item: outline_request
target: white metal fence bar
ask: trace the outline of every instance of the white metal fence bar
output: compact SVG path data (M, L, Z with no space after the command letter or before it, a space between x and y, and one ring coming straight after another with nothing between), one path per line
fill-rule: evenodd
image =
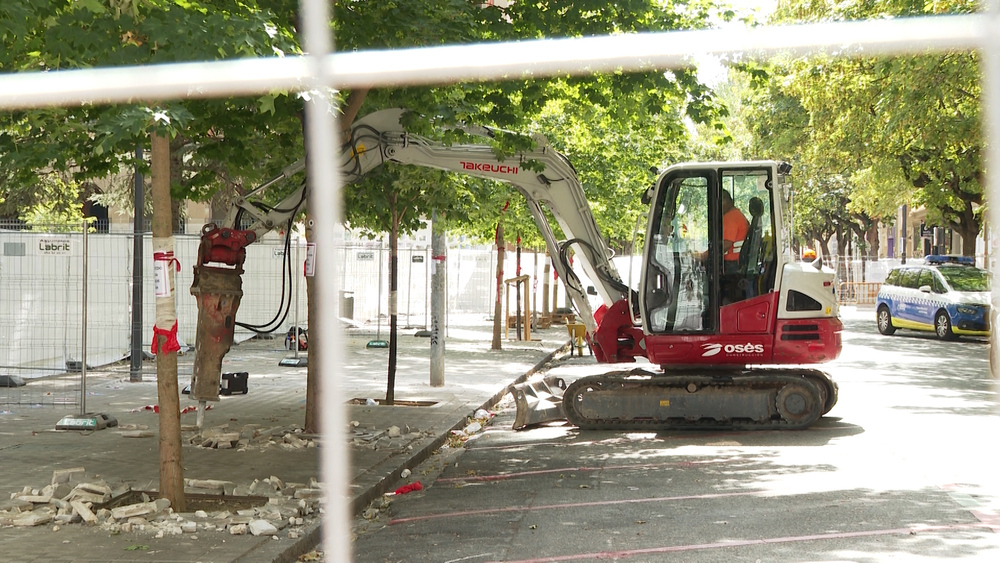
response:
M607 71L630 71L689 66L697 54L732 54L762 57L780 53L807 54L823 52L838 56L894 54L954 49L981 49L990 43L994 34L989 18L979 15L958 15L761 27L753 29L733 28L479 44L328 54L319 65L309 66L308 57L279 57L0 75L5 87L0 97L0 109L9 109L77 104L84 101L96 103L185 98L202 98L265 93L276 89L305 90L317 84L342 88L549 76L557 73L586 74Z

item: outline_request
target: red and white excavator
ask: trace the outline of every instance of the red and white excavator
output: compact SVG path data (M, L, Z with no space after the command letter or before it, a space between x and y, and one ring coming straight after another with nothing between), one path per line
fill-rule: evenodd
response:
M500 161L489 143L447 145L407 132L400 122L404 110L390 108L356 120L340 157L344 181L353 182L387 161L446 170L511 183L525 198L565 288L586 327L587 339L597 361L614 364L648 360L648 368L617 371L578 379L568 386L551 378L518 386L515 392L518 407L515 428L561 417L584 429L676 429L699 428L804 429L830 410L837 401L837 386L825 372L801 366L834 360L841 351L841 329L831 270L791 258L790 165L773 161L696 163L676 165L664 170L640 198L649 206L638 289L628 288L617 272L572 164L541 137L535 137L535 149ZM300 162L239 201L222 225L205 225L192 292L197 298L199 313L192 398L217 401L222 359L232 343L235 316L239 303L244 248L266 232L286 224L304 202L304 186L273 208L257 206L248 200L258 191L303 169ZM747 221L746 236L732 247L739 260L724 261L723 191ZM584 286L569 265L570 249L603 303L594 311ZM543 212L543 204L557 221L566 240L558 240ZM491 129L468 126L467 133L490 138Z

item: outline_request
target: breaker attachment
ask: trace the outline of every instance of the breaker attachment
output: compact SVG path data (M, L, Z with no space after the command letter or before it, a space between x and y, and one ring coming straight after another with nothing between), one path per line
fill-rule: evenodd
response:
M199 248L199 262L194 268L194 280L189 292L196 298L198 315L193 371L191 385L191 398L200 401L218 401L223 359L233 343L236 315L242 296L242 279L245 248L257 238L254 232L220 228L213 224L209 224L204 227ZM209 262L225 264L232 267L208 266Z
M566 388L566 383L562 378L550 375L544 378L513 385L512 393L515 399L516 409L515 419L512 428L518 430L531 426L547 422L565 419L563 404L563 395Z

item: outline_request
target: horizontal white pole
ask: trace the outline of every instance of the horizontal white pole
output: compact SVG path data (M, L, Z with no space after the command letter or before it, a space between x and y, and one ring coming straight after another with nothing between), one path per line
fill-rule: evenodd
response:
M570 74L679 68L693 65L693 56L704 54L766 57L780 53L803 54L826 53L837 56L916 53L932 50L967 50L980 48L989 37L986 17L977 14L760 27L752 29L734 28L458 45L391 50L338 53L325 57L326 73L339 89L363 86L411 85L526 78ZM114 103L264 94L276 90L298 91L308 89L314 73L304 57L273 57L265 58L73 70L0 74L0 110L75 105L83 103Z

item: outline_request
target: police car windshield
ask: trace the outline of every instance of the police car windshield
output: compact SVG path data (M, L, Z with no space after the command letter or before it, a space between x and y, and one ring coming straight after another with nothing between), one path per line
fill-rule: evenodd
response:
M953 290L958 291L981 292L990 290L990 282L988 272L979 268L956 266L942 266L937 269L942 275Z

